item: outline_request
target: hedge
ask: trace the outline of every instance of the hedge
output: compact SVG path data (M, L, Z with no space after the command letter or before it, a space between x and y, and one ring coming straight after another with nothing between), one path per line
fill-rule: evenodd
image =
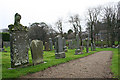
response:
M2 34L2 40L5 41L10 41L10 34L8 33L3 32L3 33L0 33L0 36Z

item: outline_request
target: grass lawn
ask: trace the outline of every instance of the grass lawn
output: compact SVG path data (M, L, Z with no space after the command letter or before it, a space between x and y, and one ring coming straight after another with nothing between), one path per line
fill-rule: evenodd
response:
M4 49L8 52L6 52L1 53L0 51L0 54L2 54L2 78L17 78L24 75L31 73L37 72L45 69L52 66L57 65L61 63L64 63L69 61L75 59L82 57L87 56L96 52L103 51L113 51L114 54L113 55L112 63L111 67L112 71L113 72L115 77L118 77L118 49L108 48L102 48L104 49L97 48L96 51L90 51L90 53L85 53L85 49L84 52L83 50L84 54L76 55L74 55L75 51L75 49L68 49L68 52L66 52L66 58L59 59L55 59L55 54L54 50L52 51L44 51L43 57L44 55L44 61L48 63L43 63L38 65L25 67L23 68L9 69L7 68L10 68L11 63L10 60L10 48L9 48ZM32 60L31 53L29 50L29 63L32 64Z

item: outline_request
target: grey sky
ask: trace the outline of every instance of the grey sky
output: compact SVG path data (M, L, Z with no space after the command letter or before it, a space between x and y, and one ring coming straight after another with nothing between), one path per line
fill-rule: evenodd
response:
M70 15L79 14L79 15L81 19L81 24L83 29L86 29L84 28L85 24L85 20L84 22L86 10L90 7L94 7L100 5L106 4L110 2L117 2L120 0L0 0L0 29L7 28L9 24L13 24L14 22L14 14L17 13L21 14L22 18L21 20L21 24L23 24L25 26L29 26L29 23L40 22L45 22L52 25L54 27L56 26L54 25L56 21L60 18L64 21L63 26L64 26L63 30L66 31L70 28L71 28L69 23L67 23L67 19L68 19Z

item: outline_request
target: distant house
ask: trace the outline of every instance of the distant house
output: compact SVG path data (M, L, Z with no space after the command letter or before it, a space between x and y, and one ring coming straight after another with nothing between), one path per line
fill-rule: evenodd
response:
M0 32L9 32L7 28L3 29L0 29Z

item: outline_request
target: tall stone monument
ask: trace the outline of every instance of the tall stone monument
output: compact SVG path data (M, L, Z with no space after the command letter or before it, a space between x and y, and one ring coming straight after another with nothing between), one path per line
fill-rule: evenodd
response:
M50 51L53 50L53 43L51 38L49 38L49 45Z
M65 52L63 50L63 41L61 36L59 34L56 38L56 49L55 58L57 59L61 58L65 58Z
M30 45L32 58L33 64L34 65L38 64L43 62L43 42L39 40L32 40L31 44Z
M75 55L81 54L82 52L80 49L80 45L79 40L80 42L79 36L80 35L76 34L76 46Z
M17 13L15 15L15 20L14 25L9 25L8 28L9 26L10 38L10 50L11 62L11 66L12 68L20 66L24 66L24 65L29 63L28 54L29 45L28 42L28 38L27 31L28 33L27 27L22 25L23 24L20 24L21 15Z

